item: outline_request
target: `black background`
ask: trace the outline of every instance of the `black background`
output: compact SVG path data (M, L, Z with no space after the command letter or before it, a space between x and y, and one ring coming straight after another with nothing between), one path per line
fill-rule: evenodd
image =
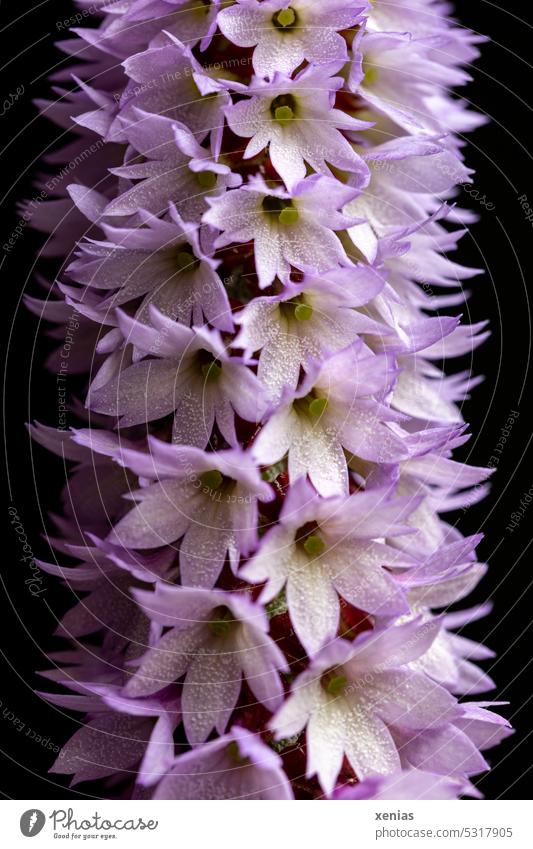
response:
M512 703L501 710L511 719L517 733L487 755L493 769L475 782L488 798L528 798L533 766L533 643L530 539L533 519L533 504L512 533L506 528L533 481L530 446L532 400L526 384L531 352L531 310L529 304L533 231L517 198L525 193L533 207L531 157L532 113L527 101L532 83L531 23L523 19L529 10L523 2L508 0L503 7L480 0L463 0L456 5L459 21L492 39L471 71L474 80L463 93L491 122L468 138L467 164L475 169L473 195L461 195L460 203L480 213L483 219L464 236L458 256L463 263L485 269L485 276L475 278L465 320L490 319L492 337L474 356L473 370L487 377L464 408L474 436L462 450L461 458L478 465L488 464L511 410L520 412L506 442L488 499L456 517L464 534L483 531L486 535L478 554L491 565L488 575L472 597L476 603L493 598L493 613L468 628L467 635L493 647L499 659L485 664L498 687L486 697ZM36 557L50 557L42 537L44 511L56 508L64 474L61 463L28 442L23 422L36 419L53 425L56 414L55 378L43 374L42 359L51 346L42 333L36 341L37 319L18 304L22 292L40 293L31 274L41 239L27 227L10 254L0 249L3 297L9 300L9 319L5 335L7 362L5 409L9 486L4 487L6 528L1 544L2 574L5 584L0 617L4 631L2 670L0 677L1 793L5 798L86 798L85 788L68 790L68 777L46 776L55 756L49 748L32 738L36 734L58 747L77 729L79 720L47 704L32 691L46 685L33 671L47 667L41 650L62 647L51 635L68 603L67 594L51 576L46 578L47 593L34 599L28 592L20 549L6 512L10 503L17 509ZM23 85L25 92L2 117L4 150L0 170L6 182L0 243L4 244L19 220L15 202L37 193L33 183L42 151L59 136L52 123L37 119L32 99L49 95L46 73L65 58L53 45L63 35L55 24L73 13L71 3L54 0L29 9L14 1L3 8L5 73L2 99ZM40 264L42 274L52 267Z

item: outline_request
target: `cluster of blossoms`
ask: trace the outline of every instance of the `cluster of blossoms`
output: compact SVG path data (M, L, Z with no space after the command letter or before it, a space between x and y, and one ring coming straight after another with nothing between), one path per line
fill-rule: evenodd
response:
M451 798L478 794L470 778L488 768L482 752L510 734L508 723L475 697L492 688L492 679L475 664L493 653L454 631L487 612L485 606L447 613L475 587L487 568L474 557L480 536L465 537L441 516L484 496L489 471L454 461L451 453L468 439L459 406L475 382L466 371L446 376L442 360L467 354L486 337L483 323L469 325L438 311L463 303L462 281L478 273L449 259L471 215L445 203L472 173L463 165L459 136L482 121L448 90L470 79L462 68L477 55L474 35L450 20L447 4L432 0L213 0L90 0L94 26L77 28L61 46L73 61L55 74L57 100L39 103L43 112L73 134L67 146L47 157L55 166L75 162L31 220L50 234L45 254L67 259L50 298L28 300L31 308L61 328L74 309L80 321L68 360L70 375L89 376L85 404L72 407L81 424L69 430L33 424L33 438L72 464L54 546L68 561L40 565L63 580L78 598L58 627L71 648L52 654L50 703L83 713L80 728L64 747L51 772L73 775L73 782L99 780L106 794L134 798Z

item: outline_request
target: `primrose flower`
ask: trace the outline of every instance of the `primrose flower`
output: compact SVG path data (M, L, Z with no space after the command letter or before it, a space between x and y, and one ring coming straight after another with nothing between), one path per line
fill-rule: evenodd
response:
M335 791L334 798L340 800L351 800L370 799L379 801L404 799L415 800L437 799L442 800L456 800L462 795L479 796L469 781L412 769L397 772L388 776L370 777L354 786L349 786Z
M240 185L241 179L238 174L232 174L228 166L211 158L208 151L201 147L188 128L180 128L169 118L136 110L136 121L128 126L128 140L143 161L132 162L113 169L114 174L133 183L107 205L103 213L107 216L126 216L135 215L140 207L155 215L165 213L171 201L185 220L198 222L205 210L207 198L220 193L228 186Z
M249 454L238 449L208 453L188 446L169 445L152 439L149 453L130 449L116 451L116 457L121 463L143 478L157 481L132 493L137 503L116 525L109 538L110 542L132 549L148 549L170 544L181 538L180 555L181 583L190 586L213 587L223 567L226 553L233 568L237 567L240 554L247 555L257 542L258 499L268 503L275 495L266 482L261 479L258 468Z
M342 496L321 499L305 478L299 478L291 488L281 511L278 524L267 532L258 551L239 573L252 583L266 583L260 597L261 601L268 602L275 598L286 585L288 612L299 639L310 656L336 636L340 622L340 597L359 609L381 616L405 613L410 610L402 590L388 570L392 567L409 567L415 563L412 559L378 540L408 531L401 518L415 507L400 500L388 502L386 493L378 490L346 498Z
M348 58L346 43L338 31L353 27L362 21L361 13L365 8L366 2L355 3L353 8L349 8L342 0L325 0L318 5L314 0L263 0L239 0L236 4L219 12L217 20L222 33L233 43L243 47L255 46L253 62L257 74L271 77L277 70L290 75L306 58L311 65L318 65L333 60L344 60Z
M125 693L130 696L144 696L156 692L185 675L181 700L185 731L189 742L195 745L205 742L213 728L224 733L239 696L243 674L256 698L272 711L281 704L283 691L277 670L288 671L288 666L282 653L268 635L267 617L262 607L255 605L242 595L214 590L158 585L154 594L135 590L137 600L151 620L171 628L143 657L137 670L125 687Z
M345 755L361 780L376 774L388 775L401 768L400 748L390 731L396 726L418 733L422 730L446 728L461 712L454 698L444 689L422 674L409 669L406 664L423 654L433 640L439 625L422 626L415 622L360 636L352 643L337 639L316 654L308 669L295 680L289 698L275 715L271 724L277 738L291 737L306 728L307 746L307 777L316 775L325 793L332 794Z
M379 337L386 332L386 326L375 321L357 308L365 305L382 290L385 281L375 270L360 264L356 269L335 269L321 277L307 275L301 284L287 284L278 295L254 298L234 319L241 329L234 342L235 348L243 348L248 356L259 350L258 377L266 387L272 400L279 401L284 387L288 385L293 391L297 387L301 369L312 370L312 363L357 341L361 333Z
M211 132L216 139L222 126L224 106L229 102L228 92L212 78L207 75L200 64L191 53L190 44L185 44L168 34L167 43L161 46L153 46L128 58L123 64L128 80L120 101L118 115L120 120L116 124L116 132L129 138L130 124L136 124L135 108L184 123L201 142ZM157 80L157 85L152 84Z
M281 758L257 736L235 724L229 733L176 758L171 769L157 788L154 798L167 799L293 799L291 786L282 768Z
M50 770L54 774L73 774L72 784L118 774L127 775L130 770L138 770L137 784L144 787L153 785L169 768L174 756L173 732L181 720L180 698L176 688L167 688L154 697L143 699L130 699L120 694L120 689L116 684L71 682L72 688L78 691L79 695L41 694L51 703L70 710L82 711L90 716L89 720L75 733Z
M59 619L55 637L62 642L43 675L56 689L41 696L59 708L79 711L84 720L51 766L52 774L71 775L89 797L161 799L451 799L480 795L470 777L490 768L484 752L513 733L492 702L472 701L496 686L484 664L494 653L462 632L491 609L485 604L457 609L488 571L475 552L482 535L464 536L446 515L484 498L492 469L459 462L455 453L468 439L465 404L480 378L447 365L473 352L490 334L482 315L465 324L466 282L481 272L454 259L461 237L477 216L450 203L472 179L463 136L485 121L452 91L465 83L481 37L456 23L447 4L427 0L201 0L78 0L85 20L60 46L70 59L54 70L55 97L36 102L70 140L45 158L59 177L39 179L43 203L22 202L29 224L48 236L43 254L58 266L43 296L24 299L31 312L48 323L56 347L45 364L57 379L68 370L82 396L62 402L60 422L28 428L39 449L55 453L66 475L48 540L55 555L37 565L74 597Z
M348 116L334 107L335 93L343 84L343 77L333 76L340 68L340 63L315 67L310 64L293 78L276 73L270 81L253 79L248 89L238 88L239 93L253 95L248 99L242 100L225 108L229 126L236 135L251 138L243 154L245 159L252 157L268 146L271 163L289 188L306 177L306 162L318 173L333 176L326 161L339 168L356 174L353 185L360 187L368 183L368 167L339 130L353 132L369 127L367 123Z
M359 340L351 346L330 356L308 373L295 393L286 392L255 440L253 447L253 454L262 465L278 463L288 452L288 468L291 481L307 473L318 491L325 496L348 491L348 470L345 450L366 460L390 463L409 457L409 445L388 424L404 420L379 400L390 389L396 374L393 361L386 355L373 355Z
M90 407L97 412L120 416L122 425L131 425L173 414L173 441L203 447L208 444L215 421L229 444L236 445L235 412L247 421L259 421L266 407L266 391L241 357L228 355L218 331L207 328L192 328L179 324L150 306L151 327L130 318L123 313L119 314L119 323L126 342L134 345L140 355L138 361L127 367L107 384L90 392Z
M200 243L198 226L184 222L172 202L169 206L170 221L162 220L141 209L137 211L145 227L125 227L103 226L109 242L82 242L80 257L69 266L68 273L77 283L102 290L104 296L99 308L106 311L134 301L140 296L145 296L135 315L137 320L149 322L149 304L163 314L182 323L200 325L206 320L219 330L231 331L233 327L227 294L215 270L218 264L204 252Z
M256 177L237 191L225 193L218 198L206 198L210 208L203 216L203 222L223 231L215 240L215 247L222 248L235 243L254 241L255 263L260 289L269 286L277 276L284 284L289 281L291 266L304 271L311 265L319 274L338 266L351 264L340 241L334 231L346 229L353 222L339 211L356 195L357 191L330 178L316 174L294 183L290 193L280 188L270 188L261 177Z

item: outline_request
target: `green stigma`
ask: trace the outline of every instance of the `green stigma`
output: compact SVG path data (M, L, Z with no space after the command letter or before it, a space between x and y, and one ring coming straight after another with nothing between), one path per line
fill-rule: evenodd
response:
M179 251L176 257L176 261L179 269L183 270L188 268L190 269L195 261L195 258L190 251Z
M214 618L208 623L211 631L215 636L220 637L226 636L229 632L235 620L229 608L223 606L213 609L213 614Z
M286 225L292 225L296 223L299 218L299 214L297 209L293 207L287 207L280 212L278 217L281 224Z
M281 29L285 29L293 26L296 20L296 14L294 10L290 7L279 11L279 12L274 15L273 20L274 25Z
M326 409L328 405L328 399L323 397L313 399L309 404L309 412L314 416L318 417L322 415Z
M284 122L292 120L294 117L294 113L291 107L286 105L275 108L274 118L279 122Z
M278 96L273 99L270 105L270 112L273 118L280 123L284 123L290 121L295 118L297 111L297 102L293 95L289 93L285 93Z
M373 85L377 78L378 74L378 70L376 67L370 66L363 62L364 84L367 85Z
M242 765L249 764L250 762L249 758L241 756L239 748L237 742L233 741L226 747L226 753L231 760L238 765Z
M201 187L207 190L214 188L217 182L217 176L214 172L210 171L201 171L196 174L197 181Z
M201 369L203 375L206 381L212 381L217 379L220 375L222 371L221 365L215 360L207 363L202 364Z
M266 195L262 202L262 208L269 216L276 217L281 224L288 225L296 223L299 217L298 210L294 207L291 199L287 199L272 195Z
M310 304L300 303L295 307L294 314L295 318L299 321L307 321L311 319L313 315L313 308Z
M211 470L202 474L199 479L204 487L210 490L218 490L223 482L223 476L219 470Z
M347 677L344 675L333 675L328 678L326 685L326 691L331 695L336 696L343 689L347 682Z
M321 555L325 551L326 545L323 539L319 535L315 534L310 534L312 535L308 536L303 545L306 552L311 556L316 557Z

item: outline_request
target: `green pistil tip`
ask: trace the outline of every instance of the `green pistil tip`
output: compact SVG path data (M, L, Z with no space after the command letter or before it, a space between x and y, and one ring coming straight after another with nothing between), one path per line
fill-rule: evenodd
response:
M232 760L236 761L240 760L240 755L238 746L236 742L231 742L227 748L227 754Z
M317 556L321 555L324 551L326 547L324 540L318 535L312 534L305 541L303 546L308 555Z
M296 18L296 14L292 8L288 8L280 11L277 16L277 23L282 27L288 27L294 24Z
M294 312L295 318L299 321L307 321L312 318L313 312L313 307L307 304L302 304L297 305Z
M232 622L228 620L221 620L219 621L214 621L209 623L210 630L214 635L218 637L222 637L228 634L230 630Z
M365 66L363 69L364 71L364 85L372 85L376 81L378 74L377 68Z
M334 696L338 695L347 682L347 677L343 675L337 675L330 678L326 685L326 689L328 693Z
M226 606L222 605L213 610L213 619L208 623L211 631L215 636L220 637L226 636L234 624L235 620L230 610Z
M234 740L226 747L226 752L229 758L235 763L241 766L249 764L250 762L249 758L242 756L240 752L238 744Z
M282 122L292 120L294 116L294 112L290 106L284 105L285 106L280 106L275 109L274 117L277 121Z
M180 251L177 255L177 264L180 269L190 268L194 260L193 256L190 252L184 251Z
M203 364L201 368L203 376L207 380L214 380L218 378L222 370L220 366L214 361L212 362Z
M326 409L328 405L328 402L327 398L314 398L309 404L309 411L312 415L317 417L321 415Z
M214 172L210 171L201 171L197 173L197 180L200 186L205 189L211 189L215 187L217 180L217 176Z
M217 490L221 486L223 479L221 472L217 470L211 470L204 473L200 476L200 480L203 486L211 490Z
M282 210L279 214L279 222L284 225L290 225L294 224L298 221L299 215L298 210L293 207L287 207Z

